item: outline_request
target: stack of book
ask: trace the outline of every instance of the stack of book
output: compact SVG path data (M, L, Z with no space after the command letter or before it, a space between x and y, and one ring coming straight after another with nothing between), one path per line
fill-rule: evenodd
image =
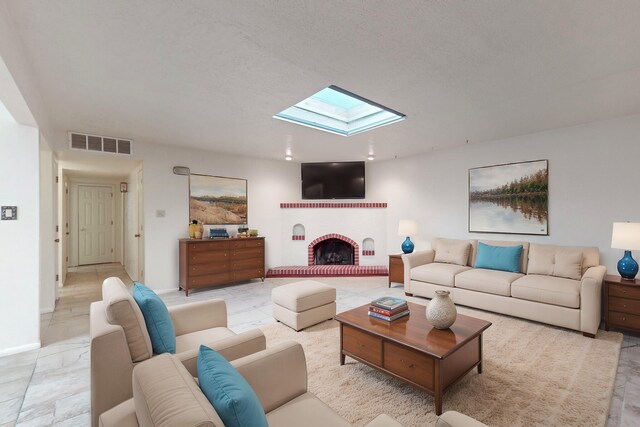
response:
M400 298L388 297L381 297L371 302L368 312L369 316L388 321L392 321L407 315L409 315L409 309L406 301Z

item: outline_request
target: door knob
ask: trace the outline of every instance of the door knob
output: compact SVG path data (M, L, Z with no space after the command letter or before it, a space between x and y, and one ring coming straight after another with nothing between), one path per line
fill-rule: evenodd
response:
M60 239L55 239L54 242L59 243L60 241Z
M138 234L135 234L134 237L136 238L138 238L142 235Z

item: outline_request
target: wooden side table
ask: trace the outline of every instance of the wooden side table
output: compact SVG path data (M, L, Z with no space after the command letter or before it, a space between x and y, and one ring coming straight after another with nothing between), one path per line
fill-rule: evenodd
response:
M389 280L388 287L390 288L392 282L395 282L404 284L404 266L401 257L402 254L393 254L389 256Z
M630 280L622 279L620 276L606 275L604 279L604 304L605 330L609 331L609 327L614 327L625 330L640 332L640 279Z

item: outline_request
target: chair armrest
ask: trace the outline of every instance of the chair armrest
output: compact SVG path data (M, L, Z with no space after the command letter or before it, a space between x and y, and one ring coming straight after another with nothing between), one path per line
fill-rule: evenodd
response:
M294 341L288 341L274 346L268 349L231 362L234 367L241 373L256 393L266 413L277 408L303 394L307 391L307 376L306 361L303 348L300 344Z
M228 360L230 361L256 353L266 348L266 339L262 331L258 329L254 329L242 333L213 342L203 344L217 351ZM197 377L197 358L199 349L197 348L176 354L176 356L188 370L192 376Z
M225 300L219 299L213 299L211 300L190 303L169 307L168 310L174 325L175 331L177 336L208 329L216 327L227 327L227 313Z
M411 285L410 287L411 277L410 270L415 267L433 262L435 255L435 251L431 250L424 250L422 251L418 251L408 254L403 254L401 257L403 262L404 270L404 282L405 292L411 293Z
M604 276L606 273L606 266L595 266L587 269L583 276L581 281L580 298L580 315L581 317L580 328L582 332L595 335L599 327L601 320L601 290Z
M91 412L92 426L96 427L98 423L98 418L102 413L127 400L133 396L131 379L133 368L130 352L123 328L118 325L113 325L108 322L106 317L104 303L101 301L90 304L90 374L91 396Z

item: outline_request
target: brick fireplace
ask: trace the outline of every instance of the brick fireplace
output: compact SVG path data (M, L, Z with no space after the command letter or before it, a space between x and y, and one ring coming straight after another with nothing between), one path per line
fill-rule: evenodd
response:
M311 242L308 246L307 260L309 266L316 265L359 265L359 246L355 241L345 236L335 233L331 233L320 237ZM351 258L348 262L344 262L344 257L342 253L346 247L351 247ZM341 260L333 260L329 257L335 254ZM327 262L318 262L320 258ZM325 249L324 254L322 249Z

